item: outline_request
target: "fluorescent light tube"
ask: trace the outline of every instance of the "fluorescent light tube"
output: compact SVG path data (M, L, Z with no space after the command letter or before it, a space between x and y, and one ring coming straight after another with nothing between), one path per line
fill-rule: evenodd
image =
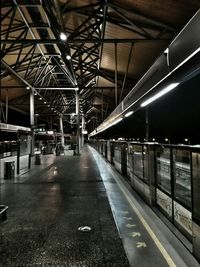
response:
M127 113L126 112L125 117L128 117L133 114L133 111L131 111Z
M124 119L122 118L120 118L116 120L112 125L114 125L118 123Z
M141 108L142 107L146 106L162 96L170 91L179 85L179 83L173 83L171 84L162 90L158 93L148 99L141 104Z

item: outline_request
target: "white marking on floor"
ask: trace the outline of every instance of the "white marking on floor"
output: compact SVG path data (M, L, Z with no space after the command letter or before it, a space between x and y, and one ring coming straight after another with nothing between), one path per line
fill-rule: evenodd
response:
M142 233L136 232L132 232L131 235L133 237L139 236L140 238L141 234Z
M137 242L136 245L137 248L145 247L143 248L147 247L146 243L144 242Z
M142 223L143 225L146 229L152 239L153 240L160 251L168 264L171 267L176 267L176 265L169 254L168 253L159 240L148 224L139 211L133 203L130 198L126 193L122 187L119 181L118 184L125 197L126 197L129 203L135 212ZM116 180L118 180L117 178Z

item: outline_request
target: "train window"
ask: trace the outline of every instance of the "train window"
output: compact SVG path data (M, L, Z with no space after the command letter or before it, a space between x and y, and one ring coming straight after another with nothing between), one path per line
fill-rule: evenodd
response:
M133 170L135 175L139 178L143 180L143 155L142 146L133 146Z
M183 150L173 149L173 161L174 181L174 196L176 200L184 204L189 208L191 208L191 178L190 157L190 152L187 150Z
M157 186L159 187L170 194L171 194L171 172L170 153L170 149L168 148L157 148L156 151L156 168L157 182Z

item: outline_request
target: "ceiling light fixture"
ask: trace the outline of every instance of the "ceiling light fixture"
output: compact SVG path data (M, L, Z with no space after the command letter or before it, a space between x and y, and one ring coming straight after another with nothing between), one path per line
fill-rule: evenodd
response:
M66 58L67 60L71 60L71 56L69 55L67 55Z
M141 107L144 107L151 103L162 96L170 91L179 85L179 83L173 83L171 84L159 92L153 96L149 98L141 104Z
M60 38L62 41L66 41L67 39L67 35L65 33L61 32L60 34Z
M133 114L133 111L129 111L129 112L125 114L125 117L128 117Z

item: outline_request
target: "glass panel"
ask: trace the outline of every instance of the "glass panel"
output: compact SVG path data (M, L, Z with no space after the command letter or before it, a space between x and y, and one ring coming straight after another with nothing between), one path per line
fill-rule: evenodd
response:
M120 144L116 143L115 144L114 155L115 161L122 163L121 162L121 148Z
M198 223L200 226L200 192L199 194L200 190L200 152L198 153L193 152L192 155L192 163L193 171L192 169L193 175L193 218L197 224Z
M170 149L168 148L157 148L156 151L156 164L157 182L157 186L158 186L170 194L171 194L171 173L170 154Z
M31 143L30 136L28 135L20 135L20 156L25 155L31 154L30 153L30 141Z
M13 140L14 141L0 141L0 158L6 157L13 156L17 155L17 142Z
M181 150L175 149L173 150L174 176L174 196L179 202L184 203L187 207L191 208L191 178L190 159L190 152L186 150Z
M133 146L133 170L135 175L141 179L143 179L143 157L142 146Z
M148 159L149 161L148 156L148 148L145 144L143 147L144 162L144 181L149 184L149 180L148 165Z

